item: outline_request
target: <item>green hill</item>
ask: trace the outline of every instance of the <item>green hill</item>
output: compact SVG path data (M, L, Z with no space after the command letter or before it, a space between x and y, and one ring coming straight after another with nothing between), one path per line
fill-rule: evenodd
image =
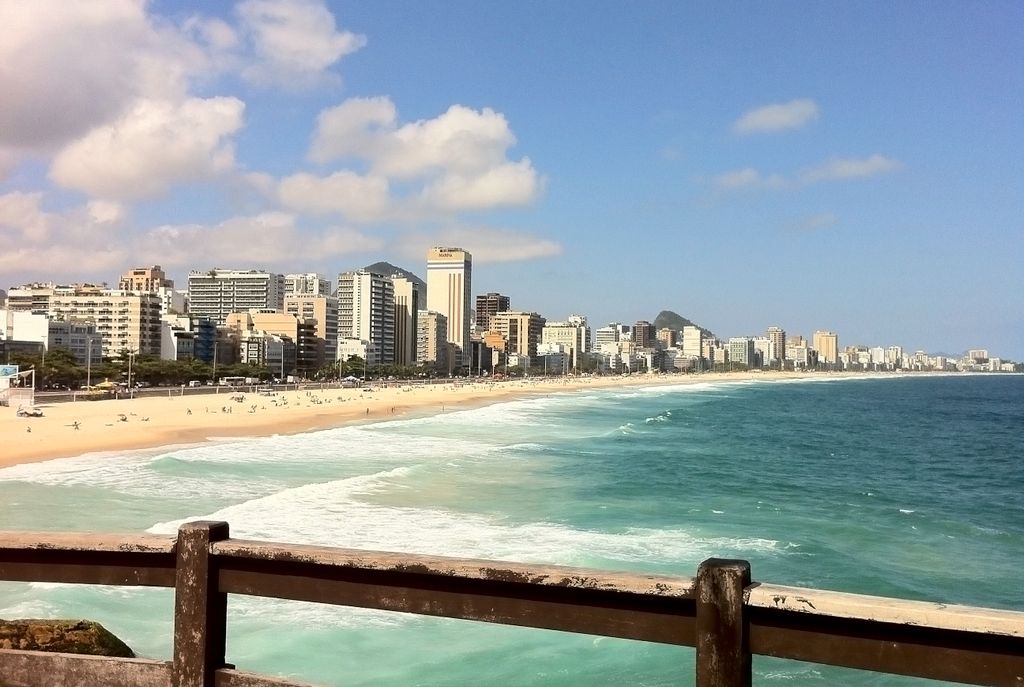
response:
M664 310L657 315L653 322L655 329L667 328L678 331L682 330L684 326L697 326L703 333L707 337L714 337L714 334L709 330L700 326L688 319L672 311Z

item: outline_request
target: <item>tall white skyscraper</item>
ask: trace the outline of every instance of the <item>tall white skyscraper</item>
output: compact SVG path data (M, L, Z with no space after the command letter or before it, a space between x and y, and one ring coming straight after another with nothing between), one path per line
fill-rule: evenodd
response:
M427 309L443 314L447 319L448 342L454 346L455 366L469 365L471 321L471 293L472 257L470 253L460 248L436 247L429 249L427 257Z
M338 340L339 346L347 339L364 340L376 353L375 358L378 363L393 363L395 358L395 325L394 284L390 278L363 270L338 274Z

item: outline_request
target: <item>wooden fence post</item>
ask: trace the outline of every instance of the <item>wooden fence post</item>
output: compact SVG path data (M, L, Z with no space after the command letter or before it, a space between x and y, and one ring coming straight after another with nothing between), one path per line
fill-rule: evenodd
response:
M751 582L750 564L746 561L711 558L700 564L697 575L696 626L696 687L750 687L752 682L752 667L747 624L745 619L743 591Z
M173 687L214 687L215 670L225 666L225 654L227 595L217 590L217 572L210 562L210 543L230 538L227 522L196 521L183 524L179 529L176 548L176 573L173 663Z

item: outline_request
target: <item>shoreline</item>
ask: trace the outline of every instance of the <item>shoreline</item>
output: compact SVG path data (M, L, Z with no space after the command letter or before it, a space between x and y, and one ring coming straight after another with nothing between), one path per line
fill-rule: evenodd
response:
M214 441L303 433L386 420L438 414L452 410L464 410L533 396L622 387L679 386L703 383L872 377L893 377L891 373L732 372L687 374L633 375L622 377L593 377L457 382L424 386L399 384L366 392L359 388L336 388L279 392L271 397L248 393L224 393L215 395L154 397L95 401L80 401L38 405L46 414L40 418L16 417L16 408L0 408L0 435L6 438L0 454L0 468L89 454L198 445Z

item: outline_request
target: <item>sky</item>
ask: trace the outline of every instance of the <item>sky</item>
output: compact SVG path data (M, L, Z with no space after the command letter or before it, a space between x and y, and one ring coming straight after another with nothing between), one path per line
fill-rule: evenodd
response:
M592 326L654 318L661 309L674 310L723 337L759 334L774 325L808 337L818 328L838 332L841 344L894 345L936 353L988 347L992 355L1024 361L1024 2L999 2L555 2L244 0L240 2L0 0L0 289L34 281L113 281L127 269L158 264L183 288L189 269L234 268L336 274L384 259L425 277L425 250L432 245L462 246L474 255L473 291L507 293L514 307L557 319L584 313Z

